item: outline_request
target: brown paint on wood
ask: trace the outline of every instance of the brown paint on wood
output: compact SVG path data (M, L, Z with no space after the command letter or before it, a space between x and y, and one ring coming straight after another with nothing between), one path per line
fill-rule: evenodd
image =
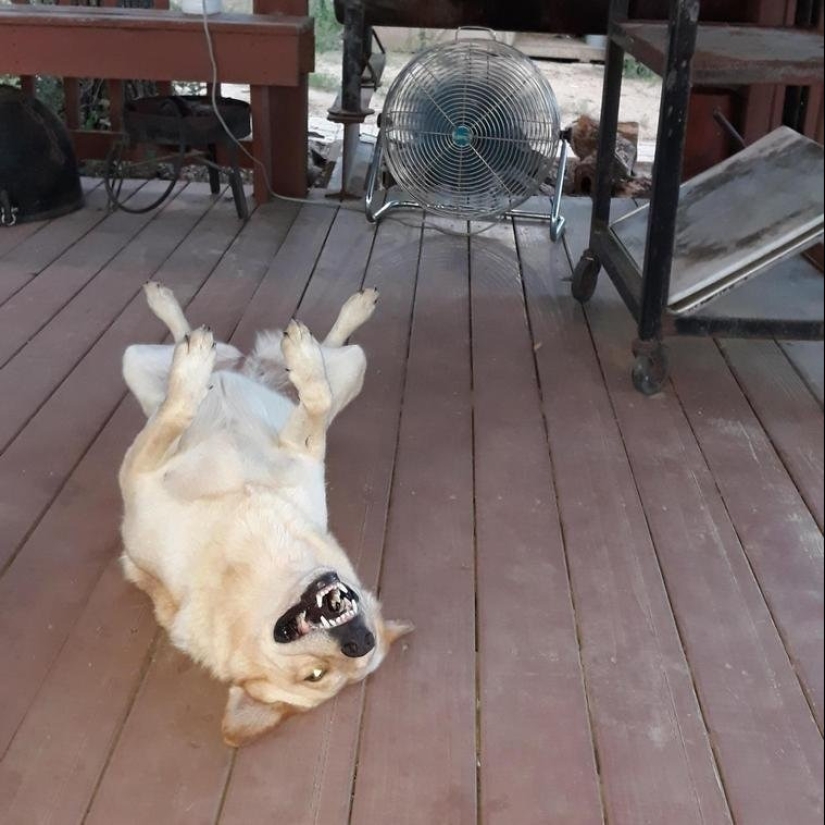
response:
M94 239L87 245L86 254L99 252L100 247L105 248L96 276L81 289L46 327L41 330L0 369L0 394L9 399L0 412L0 445L5 448L21 429L32 413L44 402L112 320L138 292L142 284L158 269L200 218L199 201L202 207L212 204L205 196L205 187L199 184L190 188L180 188L177 196L166 204L153 220L137 221L134 216L118 213L113 216L123 215L126 232L117 233L110 248L92 246ZM146 224L133 238L129 226Z
M719 783L710 744L634 480L584 316L570 294L569 268L563 247L547 243L546 228L527 224L518 227L518 242L537 359L579 631L595 746L597 750L607 821L615 825L641 823L731 823L725 799ZM590 203L580 199L566 201L568 227L566 239L574 261L586 243ZM612 209L615 216L634 204L618 201Z
M198 18L167 10L127 8L86 8L34 5L22 10L18 7L0 7L0 42L2 46L1 70L12 74L29 73L48 74L63 77L103 77L127 80L138 74L149 80L166 80L177 77L205 81L212 80L212 67L204 52L202 21ZM214 17L210 24L216 60L221 68L221 81L279 86L296 86L313 67L312 53L314 42L310 19L268 15L244 15L222 14Z
M106 208L107 197L103 187L99 187L88 199L86 208L54 221L41 237L37 236L6 260L0 262L0 273L7 274L9 283L14 283L18 276L25 277L25 284L0 307L0 367L4 365L46 325L85 284L105 267L151 220L151 215L133 216L123 212L109 213ZM122 196L127 198L141 190L141 182L125 181ZM159 193L166 184L152 183L145 188L144 193ZM4 445L8 440L0 438L0 444Z
M476 824L476 751L472 431L467 242L427 232L421 257L397 457L386 540L380 596L396 615L417 625L415 633L391 655L368 685L351 821L352 825L430 825L436 822L457 825Z
M477 590L480 723L480 790L485 822L495 825L560 822L585 825L601 823L603 816L558 509L538 389L513 228L509 222L472 241L470 276L472 317L476 527L478 562Z
M81 822L92 791L105 764L109 749L132 699L147 650L157 630L150 604L143 594L124 580L118 562L113 559L107 566L48 676L39 690L0 765L0 818L7 825L29 825L36 822L59 822L65 825Z
M709 341L681 341L674 348L674 383L683 407L720 492L812 708L821 730L825 689L823 673L823 604L821 584L823 577L823 536L715 345Z
M773 443L821 530L825 516L823 500L823 477L824 455L822 409L774 342L764 341L725 340L722 344L722 351L749 399L763 427Z
M629 344L635 332L625 306L608 283L586 308L601 364L616 413L698 693L719 762L721 776L735 821L764 825L786 822L813 825L821 820L823 802L821 778L823 767L822 739L714 480L673 392L651 399L641 398L629 380Z
M98 181L83 177L81 182L86 203L82 209L52 221L21 224L0 231L0 312L2 312L2 304L84 237L86 233L106 217L105 208L107 199ZM124 182L124 192L134 189L132 182ZM5 325L0 322L0 337ZM4 247L3 242L8 238L8 246Z

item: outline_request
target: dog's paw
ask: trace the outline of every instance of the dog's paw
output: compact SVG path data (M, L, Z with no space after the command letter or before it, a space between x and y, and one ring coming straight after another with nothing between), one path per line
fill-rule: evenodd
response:
M329 410L331 405L331 393L325 370L321 348L306 326L300 322L292 320L283 334L281 346L285 364L291 381L297 390L302 404L313 414L323 414Z
M178 303L172 290L160 283L155 281L149 281L144 284L143 289L147 302L151 310L161 318L168 311L177 307Z
M176 346L169 381L169 397L181 403L195 407L201 402L209 387L209 380L214 367L216 355L216 347L211 330L206 327L200 327L189 334Z
M346 327L356 329L369 320L374 313L379 296L378 290L374 288L365 288L347 299L342 307L339 318Z

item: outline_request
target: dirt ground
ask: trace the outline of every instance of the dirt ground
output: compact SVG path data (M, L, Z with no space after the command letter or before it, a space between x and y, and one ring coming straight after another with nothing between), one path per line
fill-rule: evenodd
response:
M557 98L562 114L562 123L566 126L580 114L587 114L595 118L599 116L604 66L599 64L579 63L556 63L537 61L539 67L549 80ZM640 142L654 141L658 115L661 85L658 79L629 77L624 79L620 118L640 123ZM310 114L312 118L326 118L327 111L335 99L340 79L340 52L316 54L316 72L311 78L310 101ZM397 74L411 58L411 54L391 53L388 59L382 87L373 99L372 107L379 111L390 85ZM366 122L375 126L375 115Z

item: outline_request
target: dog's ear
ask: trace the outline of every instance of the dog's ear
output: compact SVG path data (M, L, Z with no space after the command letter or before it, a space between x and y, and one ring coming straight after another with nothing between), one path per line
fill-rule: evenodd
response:
M294 707L285 703L266 704L255 699L240 686L232 686L229 690L229 695L222 723L223 740L231 747L236 748L252 741L277 725L284 719L296 712Z
M408 622L388 620L384 622L380 631L386 648L388 648L396 641L400 638L414 631L414 625Z

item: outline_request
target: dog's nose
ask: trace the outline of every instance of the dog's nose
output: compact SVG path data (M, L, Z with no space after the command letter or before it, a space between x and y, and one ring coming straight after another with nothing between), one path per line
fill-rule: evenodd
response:
M362 657L371 651L375 645L375 637L373 633L365 629L363 633L354 634L349 640L342 644L341 649L344 654L349 657L354 658Z

